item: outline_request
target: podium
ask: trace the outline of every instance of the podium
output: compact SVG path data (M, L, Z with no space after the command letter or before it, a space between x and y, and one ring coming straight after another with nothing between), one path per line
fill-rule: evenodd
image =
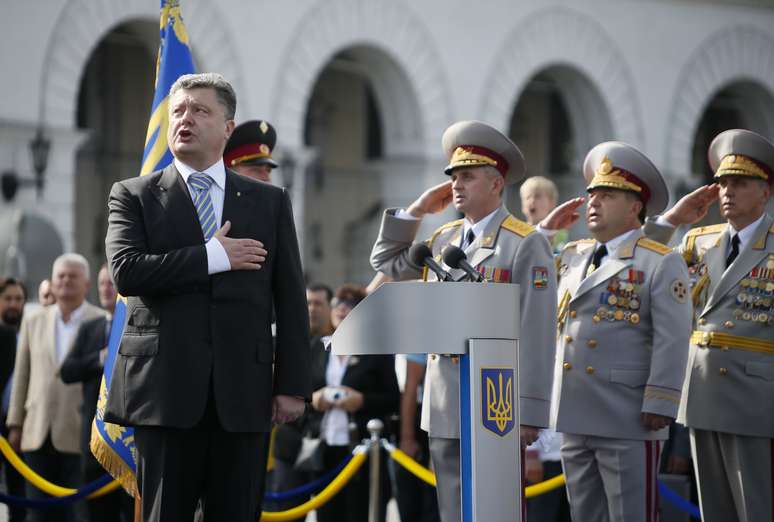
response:
M333 335L332 344L333 354L352 355L432 353L459 356L460 384L460 411L447 413L459 416L460 425L462 522L520 521L520 444L518 386L519 286L511 284L436 282L401 282L384 284L352 310Z

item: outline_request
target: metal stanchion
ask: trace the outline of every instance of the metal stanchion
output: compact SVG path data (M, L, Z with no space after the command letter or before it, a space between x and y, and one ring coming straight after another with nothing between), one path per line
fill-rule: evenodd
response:
M371 419L367 424L367 428L371 435L370 442L371 442L370 453L370 481L369 504L369 513L368 522L379 522L380 508L380 452L381 448L380 437L384 426L382 421L378 419Z

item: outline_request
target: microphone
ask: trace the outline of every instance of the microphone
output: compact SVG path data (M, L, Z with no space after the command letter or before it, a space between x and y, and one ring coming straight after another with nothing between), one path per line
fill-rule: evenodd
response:
M452 268L456 269L460 269L464 271L473 282L484 282L485 280L481 273L476 270L467 260L467 257L464 251L455 245L448 245L443 252L443 259L446 264Z
M417 243L412 245L408 253L410 262L415 265L421 267L427 266L430 269L437 275L440 281L454 281L450 274L443 269L435 260L429 247L424 243Z

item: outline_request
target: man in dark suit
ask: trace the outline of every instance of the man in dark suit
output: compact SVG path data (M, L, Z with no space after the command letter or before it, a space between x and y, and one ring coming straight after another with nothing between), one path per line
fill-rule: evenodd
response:
M305 416L292 423L288 423L278 427L275 431L273 445L274 468L269 491L284 492L298 487L312 480L309 472L297 469L295 463L298 457L302 443L304 429L309 417ZM309 347L310 351L310 367L314 369L319 361L323 360L325 352L325 344L334 331L331 321L331 301L333 297L333 291L326 285L319 283L314 283L306 286L306 294L310 331ZM283 511L298 505L298 499L274 502L269 510L276 511ZM294 520L305 520L303 516ZM324 368L324 362L320 363Z
M93 456L90 449L91 429L95 414L102 377L112 319L116 302L116 291L108 271L107 265L102 265L98 275L98 294L101 307L109 314L105 317L100 317L84 322L79 328L74 342L60 369L60 378L67 384L82 383L83 395L81 426L81 480L85 484L97 479L105 474L105 470ZM87 502L91 522L129 522L133 521L134 503L130 497L122 489Z
M0 384L2 391L2 407L0 432L3 436L8 437L8 430L5 422L9 407L11 386L11 377L14 371L18 331L22 318L27 295L26 289L20 280L10 278L0 278ZM19 473L4 459L0 459L0 467L5 468L5 479L8 493L15 496L25 496L25 481ZM16 522L23 521L26 515L26 509L16 506L9 505L9 522Z
M221 155L233 129L236 98L232 88L219 74L182 75L170 90L167 141L176 161L164 170L114 184L109 200L109 222L106 245L110 269L119 294L127 297L126 322L115 364L105 412L105 421L134 427L138 457L138 485L142 499L143 521L191 521L199 498L203 499L205 519L253 522L260 509L271 422L289 422L301 415L310 392L307 363L308 335L303 279L289 198L285 190L248 179L226 170ZM272 309L276 312L276 348L271 339Z

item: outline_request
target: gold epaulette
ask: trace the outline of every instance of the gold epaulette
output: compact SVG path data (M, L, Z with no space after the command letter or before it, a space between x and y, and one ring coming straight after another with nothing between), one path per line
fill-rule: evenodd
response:
M686 234L686 236L698 236L722 232L725 228L727 226L726 223L722 223L718 224L706 226L690 229Z
M565 245L562 250L562 252L563 252L582 244L590 244L595 242L595 240L591 239L580 239L578 240L574 240L567 243Z
M510 215L502 222L501 227L522 237L525 237L534 231L535 231L535 228L527 223L520 220Z
M457 219L459 220L452 221L445 224L440 227L433 233L431 237L427 242L428 246L432 247L433 244L438 235L439 235L446 230L453 227L462 225L463 221L462 219Z
M696 238L700 236L716 233L722 233L726 225L725 223L693 228L687 232L684 239L685 244L683 256L687 264L692 265L694 262L694 251L696 243Z
M772 224L772 225L769 229L769 233L774 233L774 224Z
M656 241L643 237L638 240L637 244L642 247L660 254L665 255L673 251L669 246L668 246Z

